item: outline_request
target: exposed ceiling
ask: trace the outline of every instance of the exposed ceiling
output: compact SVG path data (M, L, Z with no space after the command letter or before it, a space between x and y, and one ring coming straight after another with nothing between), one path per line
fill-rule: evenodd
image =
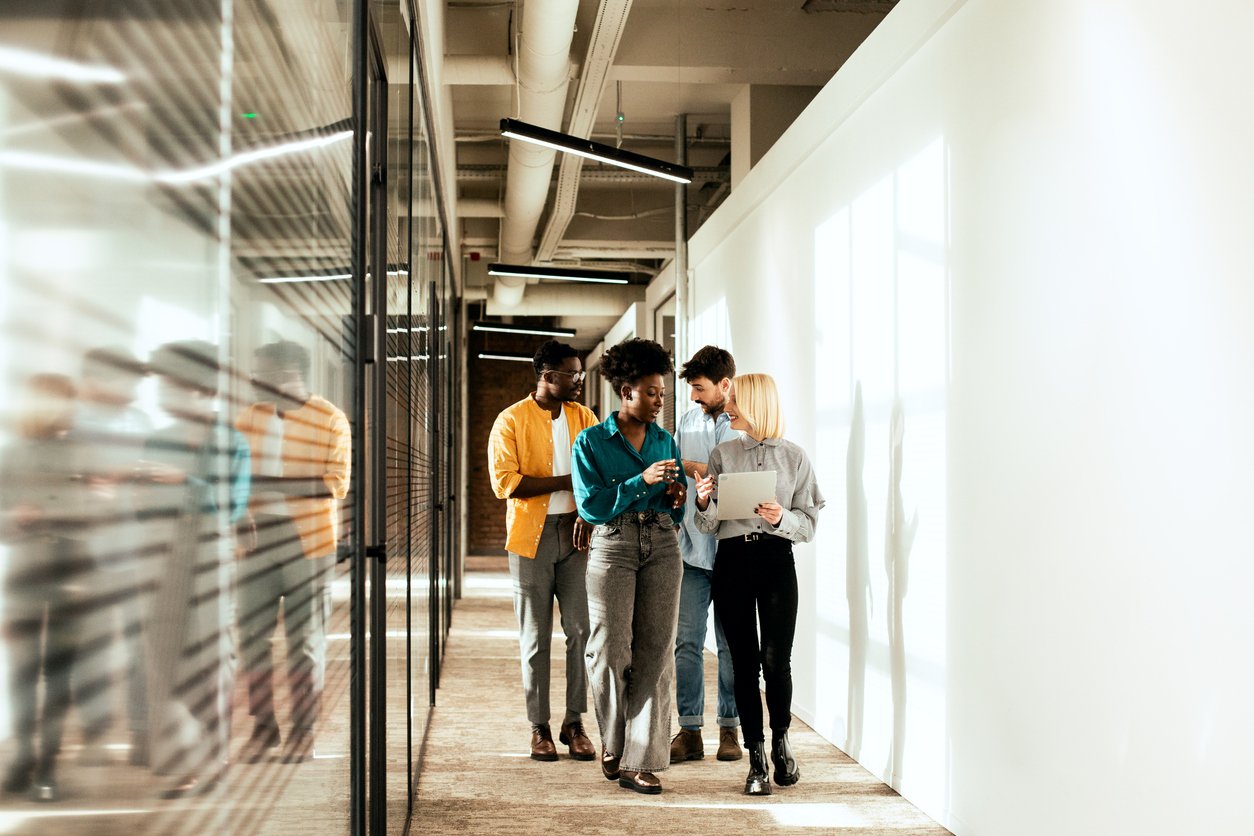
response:
M729 193L733 100L749 85L822 87L884 17L893 0L638 0L630 5L592 128L592 139L616 145L620 107L624 149L673 161L676 114L687 114L688 164L698 169L698 177L687 189L689 235ZM461 205L497 206L503 214L509 142L498 135L501 117L518 117L520 94L515 69L520 15L542 0L449 0L446 21L446 63L473 64L475 55L494 68L475 77L450 72L457 82L451 90L457 144L458 196ZM645 270L636 279L644 283L673 255L675 190L672 182L589 163L582 168L572 217L551 258L551 262L637 262ZM602 0L579 0L570 53L570 75L561 130L571 130L573 104ZM467 217L460 218L463 252L478 253L486 261L497 257L502 217ZM559 153L533 245L539 245L553 210L561 157ZM466 276L469 286L488 281L484 271L471 269Z

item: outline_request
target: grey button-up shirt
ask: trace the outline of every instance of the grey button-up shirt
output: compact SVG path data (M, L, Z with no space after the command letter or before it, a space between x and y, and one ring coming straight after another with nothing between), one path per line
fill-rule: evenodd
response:
M711 453L707 474L715 478L715 491L705 512L697 512L695 522L698 529L721 540L753 533L763 533L783 537L794 542L808 542L813 539L819 512L825 505L810 460L802 448L789 440L766 438L759 442L746 435L719 445ZM717 520L717 485L719 473L757 472L773 470L777 473L776 502L784 508L779 526L773 526L761 517L738 520Z
M685 412L679 419L675 437L682 459L695 462L707 463L713 450L721 443L738 437L740 433L730 428L730 417L724 412L713 419L699 407ZM694 521L696 515L695 500L695 491L690 484L686 504L686 511L679 535L679 540L683 561L693 567L712 570L717 546L715 538L699 530Z

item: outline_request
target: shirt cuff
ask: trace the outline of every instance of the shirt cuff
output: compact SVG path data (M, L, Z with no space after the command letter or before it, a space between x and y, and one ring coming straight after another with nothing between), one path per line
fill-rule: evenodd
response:
M717 532L719 523L717 519L717 505L716 500L711 499L708 507L706 511L702 511L694 505L695 516L694 517L694 522L698 530L703 534L712 535Z
M789 509L784 508L782 512L780 523L775 528L774 533L790 540L794 540L800 528L800 523L796 514Z
M638 474L622 482L620 487L621 495L632 502L636 499L647 497L650 487L644 480L643 475Z

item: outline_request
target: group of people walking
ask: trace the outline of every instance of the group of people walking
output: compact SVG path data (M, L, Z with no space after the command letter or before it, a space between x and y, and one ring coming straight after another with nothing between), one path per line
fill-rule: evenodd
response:
M236 762L300 762L311 758L325 673L329 584L340 526L337 503L348 494L351 444L347 416L308 388L311 354L297 342L279 341L257 348L251 384L253 404L229 421L217 411L225 375L214 344L190 340L161 345L143 363L123 347L92 349L83 359L79 381L57 374L36 374L26 381L20 396L14 438L0 453L0 538L9 546L4 585L4 627L16 750L0 784L0 790L54 802L61 797L56 768L68 710L76 703L83 727L82 764L104 765L112 760L104 737L113 724L111 667L115 637L123 644L130 764L165 776L159 793L167 799L206 792L219 784L229 764L232 693L241 654L254 723L250 737L235 755ZM286 633L291 732L283 740L275 713L272 646L281 608ZM155 376L158 414L152 417L137 406L141 382Z
M741 760L738 726L750 756L745 794L771 794L771 767L776 785L791 786L802 776L787 735L791 718L791 653L799 599L791 544L811 541L824 501L809 460L802 448L784 438L785 421L775 381L768 374L737 375L731 353L711 345L700 349L679 371L698 407L682 415L674 437L657 424L674 366L669 352L654 341L632 338L608 349L600 358L600 370L622 402L603 422L578 402L585 374L575 348L550 339L534 355L536 390L498 415L490 437L488 453L494 493L507 501L507 536L533 760L558 760L550 725L549 684L553 600L559 604L566 641L566 708L558 739L578 761L599 758L581 722L590 688L601 739L600 764L604 777L643 794L661 793L659 774L674 763L703 758L704 668L702 653L711 603L718 651L718 760ZM776 496L757 506L751 519L718 519L718 491L720 474L776 471ZM758 675L764 679L772 745L768 762ZM671 715L678 708L680 731L671 739Z

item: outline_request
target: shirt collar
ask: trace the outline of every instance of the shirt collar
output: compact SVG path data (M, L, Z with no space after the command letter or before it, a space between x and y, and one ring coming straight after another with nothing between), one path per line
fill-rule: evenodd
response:
M609 434L612 435L621 433L616 420L617 413L615 412L609 415L602 424L607 425ZM650 435L655 435L659 432L663 432L662 428L657 425L656 421L646 425L646 438Z
M740 439L744 449L750 450L760 446L765 446L772 447L776 446L780 443L780 439L774 438L765 438L760 442L754 440L749 434L745 433Z

